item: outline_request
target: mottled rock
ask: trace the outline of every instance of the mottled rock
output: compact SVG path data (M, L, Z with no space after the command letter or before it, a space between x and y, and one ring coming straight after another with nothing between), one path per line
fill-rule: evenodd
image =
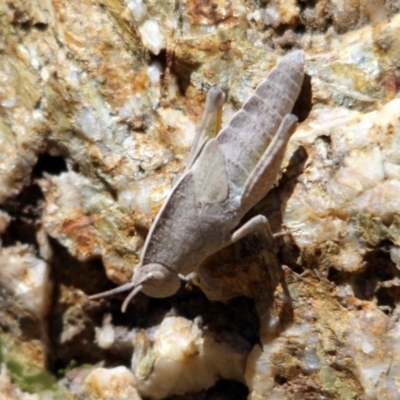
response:
M182 395L189 392L195 392L211 387L219 378L243 381L244 368L247 352L233 347L229 343L219 342L212 333L202 330L195 322L179 317L166 317L160 326L150 337L144 332L139 333L135 340L135 349L132 360L132 369L136 378L139 391L143 396L155 399L161 399L174 394Z
M0 394L5 398L140 398L138 393L158 399L174 393L174 399L212 397L212 385L223 376L228 386L235 378L251 399L314 398L397 398L399 390L398 313L400 279L399 152L399 113L398 84L400 9L398 2L360 0L239 2L128 0L47 2L12 0L0 3L0 298L0 362L5 365L0 376ZM311 78L313 111L300 125L289 146L280 183L249 215L267 214L274 232L288 231L272 244L255 235L215 255L206 261L195 282L210 300L227 304L201 324L211 305L189 282L174 298L155 301L139 295L123 317L119 311L121 298L89 302L86 295L112 287L130 280L152 220L185 167L189 148L201 115L208 87L218 84L227 92L224 125L286 50L300 47L306 51L306 71ZM246 322L226 335L229 312L243 314ZM237 311L233 302L239 295L252 299Z
M110 369L100 368L95 369L89 373L84 382L83 387L83 392L87 397L88 399L95 400L112 400L117 398L123 400L142 400L136 389L135 377L132 374L126 367L121 366Z

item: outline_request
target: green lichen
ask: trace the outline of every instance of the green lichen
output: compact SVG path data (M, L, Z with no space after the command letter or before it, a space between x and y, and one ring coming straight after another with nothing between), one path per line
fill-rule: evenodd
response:
M20 387L24 391L41 395L46 396L51 394L51 398L56 399L67 399L71 397L66 391L58 386L55 377L43 368L33 363L24 352L27 347L19 345L8 335L3 332L0 335L0 364L6 367L7 373L13 383Z

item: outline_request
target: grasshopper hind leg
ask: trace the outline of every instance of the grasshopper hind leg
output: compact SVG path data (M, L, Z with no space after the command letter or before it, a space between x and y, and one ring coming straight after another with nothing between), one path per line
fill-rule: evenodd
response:
M297 118L291 114L287 114L283 119L277 132L275 135L273 140L265 151L260 160L248 178L243 189L241 199L241 206L246 211L260 201L269 191L272 187L280 169L288 141L294 132L297 124Z
M272 246L273 240L274 235L272 234L268 220L265 216L261 215L257 215L248 221L234 232L231 237L231 242L234 243L248 235L255 232L261 232L265 238L268 244L268 248Z

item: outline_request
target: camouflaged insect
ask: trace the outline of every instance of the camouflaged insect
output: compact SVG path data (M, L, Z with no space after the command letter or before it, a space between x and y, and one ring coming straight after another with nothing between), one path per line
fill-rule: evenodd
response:
M293 51L282 59L234 116L228 125L214 137L213 133L220 125L222 105L225 97L219 88L214 87L209 92L201 125L193 144L187 169L172 190L155 219L145 242L140 263L136 267L131 282L114 289L91 297L92 299L132 289L123 304L124 311L132 298L140 291L152 297L166 297L176 293L180 285L180 275L189 275L196 272L199 266L207 257L256 230L269 229L268 220L262 215L256 216L241 226L242 217L268 193L274 184L280 169L287 144L297 125L297 119L291 112L300 92L304 76L304 51Z

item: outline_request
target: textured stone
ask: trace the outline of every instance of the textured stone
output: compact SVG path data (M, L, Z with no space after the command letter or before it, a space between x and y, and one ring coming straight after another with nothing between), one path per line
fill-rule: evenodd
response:
M103 398L162 398L168 395L186 399L212 395L217 379L236 380L249 399L315 398L396 398L399 391L398 325L400 221L399 217L400 143L398 84L400 9L398 2L370 0L301 2L276 0L264 2L102 0L97 2L11 0L0 4L0 318L0 395L5 398ZM157 301L139 295L123 317L119 311L121 297L91 302L87 296L130 280L151 222L186 165L189 148L201 115L207 90L217 84L227 93L224 125L286 50L302 47L306 54L306 71L312 83L312 112L300 125L289 146L280 183L249 215L267 214L274 232L288 231L271 245L255 235L209 258L194 281L211 302L189 283L172 299ZM221 398L232 398L225 386Z

